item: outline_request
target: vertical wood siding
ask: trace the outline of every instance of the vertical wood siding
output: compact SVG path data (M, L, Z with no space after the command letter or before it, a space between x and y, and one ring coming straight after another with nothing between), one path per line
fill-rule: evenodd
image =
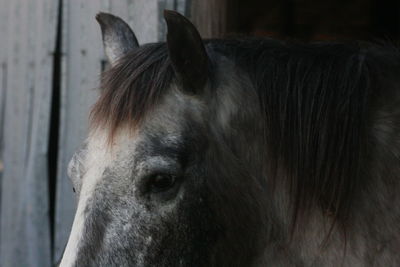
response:
M37 266L43 267L50 266L51 260L48 202L48 188L47 161L50 103L52 88L53 55L55 42L57 1L47 0L26 1L22 0L1 0L1 31L2 89L2 106L0 110L4 111L4 120L2 125L4 172L2 177L1 196L0 258L0 266Z

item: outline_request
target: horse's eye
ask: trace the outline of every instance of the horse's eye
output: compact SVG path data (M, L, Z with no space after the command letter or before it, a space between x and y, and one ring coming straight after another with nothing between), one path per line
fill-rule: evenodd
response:
M175 185L176 180L176 176L168 174L157 174L153 176L152 175L150 182L150 190L152 193L156 193L166 191Z

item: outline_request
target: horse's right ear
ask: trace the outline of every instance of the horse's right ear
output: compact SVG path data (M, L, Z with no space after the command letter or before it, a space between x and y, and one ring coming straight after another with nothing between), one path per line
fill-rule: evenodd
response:
M193 24L186 18L177 12L169 10L165 10L164 15L167 25L168 32L167 35L167 43L169 55L172 65L179 80L185 91L194 94L201 92L207 81L208 77L208 65L209 59L204 45L199 33Z
M117 60L123 56L130 51L138 47L138 43L137 39L135 35L127 23L120 18L108 13L100 13L96 15L96 19L100 25L102 33L102 37L105 51L107 57L109 61L112 66L116 64Z

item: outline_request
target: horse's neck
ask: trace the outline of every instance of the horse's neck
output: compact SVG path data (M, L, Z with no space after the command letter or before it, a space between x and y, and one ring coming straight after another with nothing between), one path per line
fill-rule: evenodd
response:
M359 191L354 192L355 197L346 223L339 220L327 239L326 238L332 224L332 218L330 214L323 214L320 210L316 209L305 223L299 225L297 234L291 240L289 225L290 220L289 213L290 207L287 187L282 185L281 191L274 200L278 219L284 229L279 230L288 235L281 237L280 242L275 240L267 244L263 254L257 259L254 266L368 266L400 266L400 163L399 159L400 151L400 143L398 129L393 129L391 137L387 137L384 142L379 140L373 145L366 166L364 166L365 183L360 187ZM252 160L254 166L250 167L254 170L263 171L262 149L256 153L258 159Z
M332 230L329 240L325 240L332 224L329 215L316 210L307 223L301 225L299 234L292 239L287 236L279 236L281 233L273 233L274 238L278 235L278 240L274 240L267 242L264 252L255 262L254 266L340 266L400 266L400 193L400 166L399 157L400 153L399 126L400 114L394 110L398 110L398 105L394 105L380 116L385 119L372 125L370 131L376 143L370 145L372 149L366 149L369 158L363 169L366 179L362 179L363 186L355 192L355 199L350 209L350 215L346 223L346 236L340 229L340 223ZM262 186L269 187L263 183L271 178L266 167L271 160L267 154L264 126L260 121L259 110L255 108L258 98L252 95L248 91L233 85L228 87L230 91L223 90L218 112L222 131L230 130L230 123L235 122L235 131L229 131L230 139L235 140L232 146L242 162L246 162L247 170L252 171L251 177L260 177ZM288 227L290 208L288 198L287 185L282 185L282 189L277 198L272 199L277 215L274 219L280 222L282 228ZM239 106L241 103L240 118L244 121L232 120L233 106ZM290 233L289 229L277 229L281 232ZM254 126L253 131L249 131L249 124Z
M367 202L373 206L366 214L360 216L352 222L349 222L350 226L346 236L335 228L331 234L328 241L325 240L327 228L329 224L324 224L316 217L307 225L303 227L303 233L299 236L291 241L285 240L289 243L270 244L265 248L264 252L255 262L253 266L342 266L346 267L369 266L400 266L400 231L399 227L400 223L400 214L398 205L390 210L387 206L383 211L380 203Z
M398 159L392 152L386 155L386 160L378 159L373 160L371 166L365 167L371 171L365 175L371 175L371 183L364 188L357 196L346 225L346 235L342 230L340 221L333 229L327 240L326 238L332 222L330 215L315 211L306 222L298 227L298 232L291 240L288 236L283 238L281 243L268 244L263 255L259 257L254 266L264 266L268 265L275 266L400 266L400 193L400 168ZM283 231L288 233L291 231Z

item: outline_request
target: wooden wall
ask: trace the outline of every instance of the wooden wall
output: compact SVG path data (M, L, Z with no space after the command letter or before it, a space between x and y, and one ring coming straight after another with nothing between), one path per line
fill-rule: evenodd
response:
M52 90L53 57L55 40L58 2L50 0L30 1L19 0L7 1L0 1L0 24L2 28L0 45L2 73L2 87L4 118L2 129L3 140L2 155L4 163L4 171L2 176L1 197L0 256L0 266L49 266L51 262L49 216L47 158L49 127L50 102Z

